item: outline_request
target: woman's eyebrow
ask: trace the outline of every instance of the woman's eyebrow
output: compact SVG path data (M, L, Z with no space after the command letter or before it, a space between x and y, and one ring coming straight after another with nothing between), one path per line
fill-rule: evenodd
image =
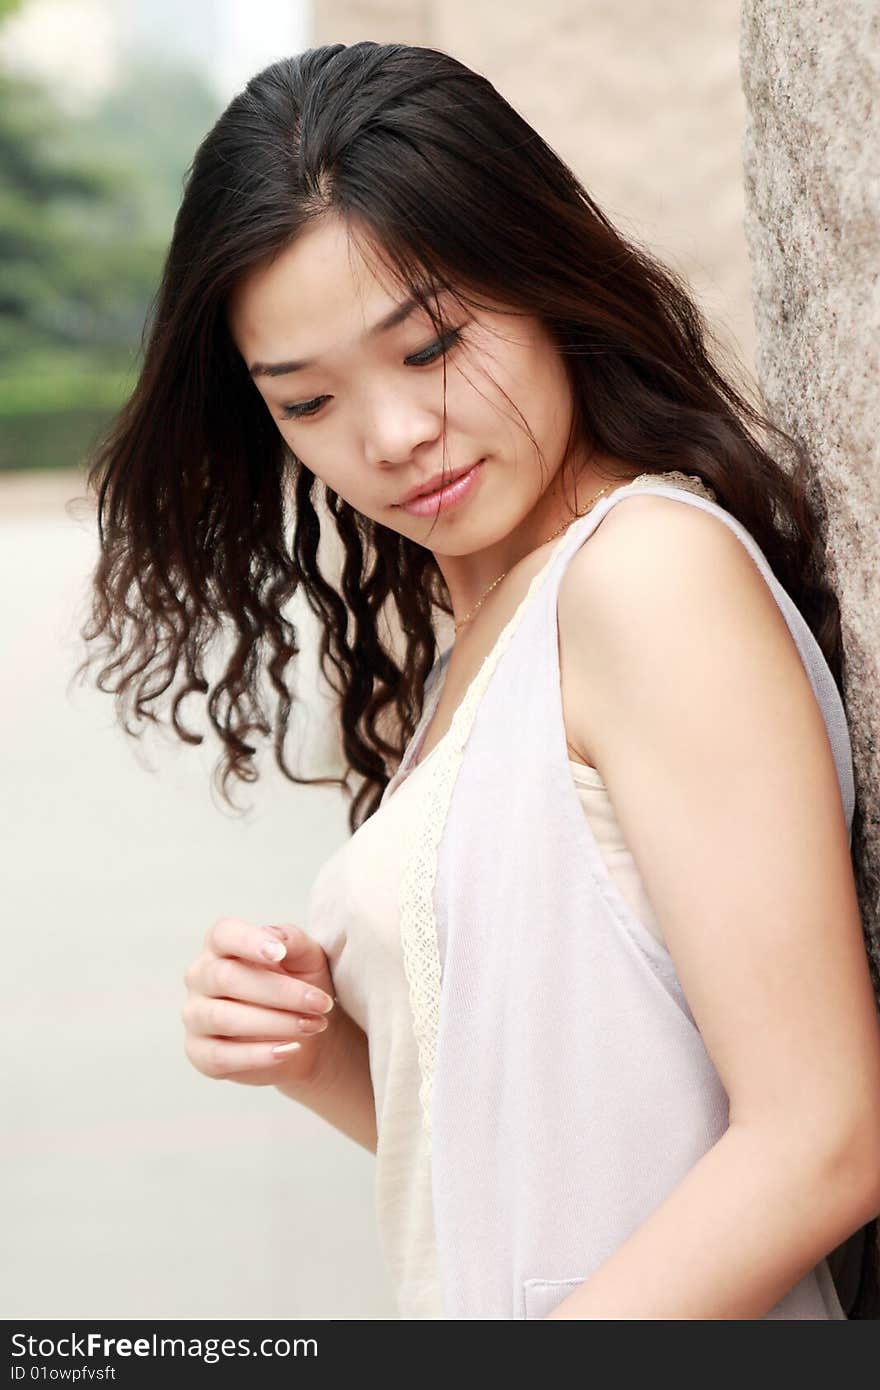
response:
M410 297L394 309L365 332L362 341L372 338L397 326L408 318L421 302L414 297ZM251 364L249 371L251 377L263 376L276 377L296 372L314 365L319 359L313 358L288 361L274 364L259 362Z

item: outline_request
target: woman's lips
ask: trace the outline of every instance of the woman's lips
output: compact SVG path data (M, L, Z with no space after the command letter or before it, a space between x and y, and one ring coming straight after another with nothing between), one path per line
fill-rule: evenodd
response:
M439 512L445 511L455 506L473 491L481 473L485 459L481 459L467 472L454 481L437 491L419 496L406 503L397 504L401 509L414 516L432 516Z

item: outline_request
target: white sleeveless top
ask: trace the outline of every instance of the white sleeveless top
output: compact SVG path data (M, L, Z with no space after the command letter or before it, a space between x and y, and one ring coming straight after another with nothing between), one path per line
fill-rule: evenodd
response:
M420 1094L421 1079L412 1008L401 943L399 897L403 862L412 827L422 816L421 799L431 790L432 766L439 742L372 815L321 868L310 891L305 928L327 951L337 1000L367 1035L377 1123L375 1202L380 1243L402 1319L439 1319L444 1317L437 1274L432 1201L430 1156L425 1141ZM665 946L662 932L639 872L624 840L602 778L596 769L569 759L578 796L612 878L646 928Z
M321 868L311 890L305 928L327 951L338 1002L367 1034L377 1122L376 1215L381 1246L402 1319L438 1319L443 1317L436 1267L429 1155L425 1149L420 1100L420 1068L400 939L398 898L401 864L410 826L419 815L419 802L432 775L433 750L370 818ZM633 859L624 842L606 789L597 770L571 761L572 777L611 876L647 928L663 943L662 932Z

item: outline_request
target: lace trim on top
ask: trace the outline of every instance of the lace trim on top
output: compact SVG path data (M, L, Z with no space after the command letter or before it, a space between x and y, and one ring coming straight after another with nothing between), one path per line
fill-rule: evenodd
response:
M431 1150L432 1089L440 1011L441 971L433 899L438 861L438 849L459 767L480 700L498 663L524 616L529 602L546 579L555 558L566 543L570 527L565 529L544 566L534 575L522 600L482 663L453 715L449 728L425 760L431 762L431 776L423 780L420 803L412 819L413 835L405 859L399 887L400 928L404 968L407 979L421 1078L419 1094L428 1154ZM715 493L698 477L675 470L664 475L641 474L625 487L640 483L666 483L676 478L676 485L715 500ZM423 740L423 732L439 700L442 683L439 679L422 721L415 752Z

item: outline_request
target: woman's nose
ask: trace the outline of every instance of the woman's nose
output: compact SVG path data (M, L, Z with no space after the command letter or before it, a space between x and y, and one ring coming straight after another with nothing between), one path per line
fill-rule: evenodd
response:
M380 464L384 462L397 465L408 462L418 451L419 446L439 439L442 429L442 414L410 401L403 401L399 395L372 404L366 415L364 425L364 443L365 461L369 464Z

